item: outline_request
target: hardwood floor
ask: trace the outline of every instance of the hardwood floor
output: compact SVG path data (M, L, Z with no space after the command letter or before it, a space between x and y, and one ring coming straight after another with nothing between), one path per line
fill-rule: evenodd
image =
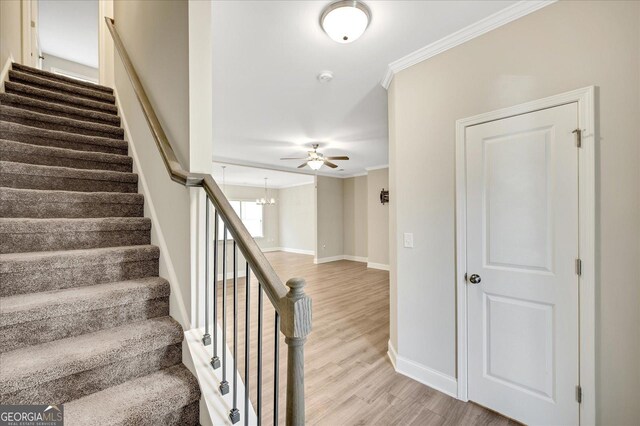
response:
M386 354L389 328L389 285L388 272L366 268L364 263L341 261L315 265L311 256L279 252L266 253L283 282L292 277L304 277L307 281L306 291L313 300L313 330L305 346L306 420L309 425L502 425L517 424L508 419L472 403L464 403L395 372ZM263 402L262 421L264 425L273 424L274 311L265 296L263 347ZM257 283L252 276L250 297L251 305L250 386L252 403L256 408L257 346ZM244 369L245 280L241 278L238 282L238 303L239 327L238 368ZM279 398L278 424L284 424L286 377L286 348L284 338L280 337ZM227 337L230 345L233 338L232 322L233 316L232 285L229 279L227 310ZM245 403L241 400L238 405L241 410Z

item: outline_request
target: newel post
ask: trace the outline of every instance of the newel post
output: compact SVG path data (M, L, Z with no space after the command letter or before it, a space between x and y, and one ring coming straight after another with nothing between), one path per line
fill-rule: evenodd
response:
M311 330L311 300L304 292L305 280L300 278L292 278L285 284L289 287L289 291L283 300L281 330L285 337L285 342L288 346L287 371L286 414L286 425L304 425L305 421L304 361L304 346L307 337Z

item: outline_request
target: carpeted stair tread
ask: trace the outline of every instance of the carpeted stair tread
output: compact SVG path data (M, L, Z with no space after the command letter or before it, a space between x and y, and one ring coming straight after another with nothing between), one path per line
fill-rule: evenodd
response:
M61 218L66 217L139 217L143 215L144 197L141 193L84 192L39 190L29 189L20 189L0 187L0 217Z
M126 155L128 151L128 143L121 139L117 139L98 136L92 136L56 130L52 130L6 121L0 121L0 139L10 140L42 146L51 146L70 149L74 149L82 151L91 151L102 152Z
M33 86L12 81L5 81L5 90L7 93L19 95L53 103L71 106L77 108L81 108L108 114L117 115L117 108L115 105L79 97L67 93L48 90Z
M112 88L76 79L62 75L26 66L18 63L13 63L11 69L26 73L33 74L40 77L54 80L73 85L76 85L85 88L102 91L108 94L113 94L113 90Z
M122 128L104 124L95 123L36 112L11 106L0 104L0 119L28 126L36 127L90 136L96 136L122 140L124 137L124 131Z
M0 139L0 160L5 161L40 165L44 165L85 169L94 169L127 172L131 172L133 165L132 158L124 155L90 151L80 151L72 149L53 147Z
M110 307L132 303L139 301L169 296L170 290L169 284L165 279L158 277L149 277L133 280L93 285L45 292L33 293L4 297L0 298L0 327L4 327L22 323L75 314L81 312L93 311Z
M59 190L66 189L85 192L123 192L130 193L137 192L138 175L133 173L99 170L92 170L42 165L38 165L0 161L0 186L16 188L44 189Z
M89 426L126 426L133 425L140 426L163 425L188 425L195 424L192 419L175 419L168 421L167 416L183 407L190 407L200 399L200 392L197 381L185 366L177 365L122 384L104 390L70 402L65 405L65 424L72 426L78 425Z
M67 83L59 80L54 80L38 76L30 73L26 73L16 69L17 70L9 70L9 80L19 82L25 84L69 94L78 97L86 98L92 100L105 103L115 104L115 97L111 94L102 91Z
M50 219L28 218L0 218L0 253L29 252L36 250L42 251L53 250L68 250L107 247L139 245L150 244L151 220L143 217L137 218L110 218L62 218Z
M0 381L3 385L0 394L8 394L23 389L41 385L47 382L116 362L181 342L183 338L183 329L175 320L168 316L138 322L69 338L63 339L0 354Z
M138 246L112 247L91 249L20 253L0 254L0 274L23 272L32 273L39 270L45 270L62 269L81 266L91 266L109 264L115 264L130 261L139 261L159 258L159 248L152 245L140 245Z
M0 297L84 286L156 276L159 272L159 248L149 245L136 246L108 247L103 248L0 254Z
M10 93L0 93L0 104L37 112L54 116L65 117L88 122L99 123L105 125L119 127L121 122L120 118L116 115L94 111L87 109L49 102L33 98Z

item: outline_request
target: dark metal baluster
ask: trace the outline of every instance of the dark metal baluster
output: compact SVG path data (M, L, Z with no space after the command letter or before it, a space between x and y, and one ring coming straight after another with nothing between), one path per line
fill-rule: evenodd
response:
M244 395L245 399L244 403L245 421L244 420L245 426L248 426L249 416L248 417L249 409L249 400L250 378L250 373L249 369L250 365L250 294L251 290L250 285L250 268L248 262L246 263L245 288L245 361L245 391Z
M211 344L211 337L209 333L209 277L210 279L209 270L209 243L210 245L209 238L210 229L209 220L209 200L208 196L205 196L206 211L205 220L205 310L204 308L205 316L205 332L202 338L203 345L207 346Z
M257 408L256 412L257 416L257 426L261 426L262 412L262 339L263 331L262 333L263 325L263 299L262 284L258 282L258 331L257 364Z
M279 337L280 321L280 317L277 311L275 313L275 330L274 353L274 418L273 416L274 425L277 426L278 424L278 415L279 393Z
M238 358L237 350L238 332L238 293L237 278L238 266L238 253L236 241L234 239L233 246L233 403L232 408L230 411L229 418L232 423L237 423L240 419L240 413L237 407L237 387L238 365L237 366Z
M221 347L222 355L222 381L219 388L222 395L229 393L229 385L226 379L227 366L226 353L226 341L227 343L226 334L226 312L227 290L227 280L226 276L227 270L227 235L226 222L223 226L223 277L222 284L223 282L222 293L222 349Z
M219 219L219 215L216 209L214 215L214 235L213 242L214 246L213 273L213 322L212 326L213 332L213 355L210 362L213 369L218 369L221 364L218 355L218 348L217 317L218 319L217 310L217 292L218 282L217 278L218 274L218 251Z

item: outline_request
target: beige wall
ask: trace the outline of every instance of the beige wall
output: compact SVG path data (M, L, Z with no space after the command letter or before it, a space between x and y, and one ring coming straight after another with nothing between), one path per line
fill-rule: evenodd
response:
M368 251L368 234L367 180L367 176L359 176L350 178L343 179L343 254L349 257L362 258L363 262L367 257Z
M597 85L597 125L599 129L599 145L597 151L597 269L599 273L596 313L597 410L599 424L636 424L640 415L640 406L636 403L640 382L640 184L640 127L640 2L571 1L559 2L396 74L389 94L392 245L392 296L392 315L397 316L397 326L392 322L392 339L400 355L424 366L450 376L455 376L455 207L454 168L455 120L591 85ZM402 248L402 232L414 232L415 249Z
M343 180L339 178L316 176L317 225L316 234L317 232L316 255L318 260L344 255L343 242Z
M51 68L56 68L60 70L73 73L73 76L82 77L97 83L99 79L99 74L98 69L64 59L47 53L43 53L44 58L43 62L42 69L46 71L51 71Z
M315 242L316 210L316 204L315 183L287 188L283 188L278 190L279 202L279 246L284 249L299 250L311 254L315 253L316 246Z
M22 63L22 39L21 4L20 0L4 0L0 2L0 69L2 68L9 57L13 56L14 61Z
M184 167L188 167L189 153L188 8L187 2L163 2L127 1L114 3L114 15L118 31L179 159ZM130 132L131 150L137 158L146 187L141 180L140 190L145 192L145 215L154 219L152 230L152 243L161 246L161 275L172 283L171 304L171 314L186 328L191 328L191 292L190 197L189 190L171 181L150 132L121 61L117 58L115 64L115 84L119 101Z
M383 188L389 190L389 168L370 170L367 177L368 181L367 197L368 213L368 261L370 264L385 265L389 265L389 204L382 204L380 201L380 192Z

